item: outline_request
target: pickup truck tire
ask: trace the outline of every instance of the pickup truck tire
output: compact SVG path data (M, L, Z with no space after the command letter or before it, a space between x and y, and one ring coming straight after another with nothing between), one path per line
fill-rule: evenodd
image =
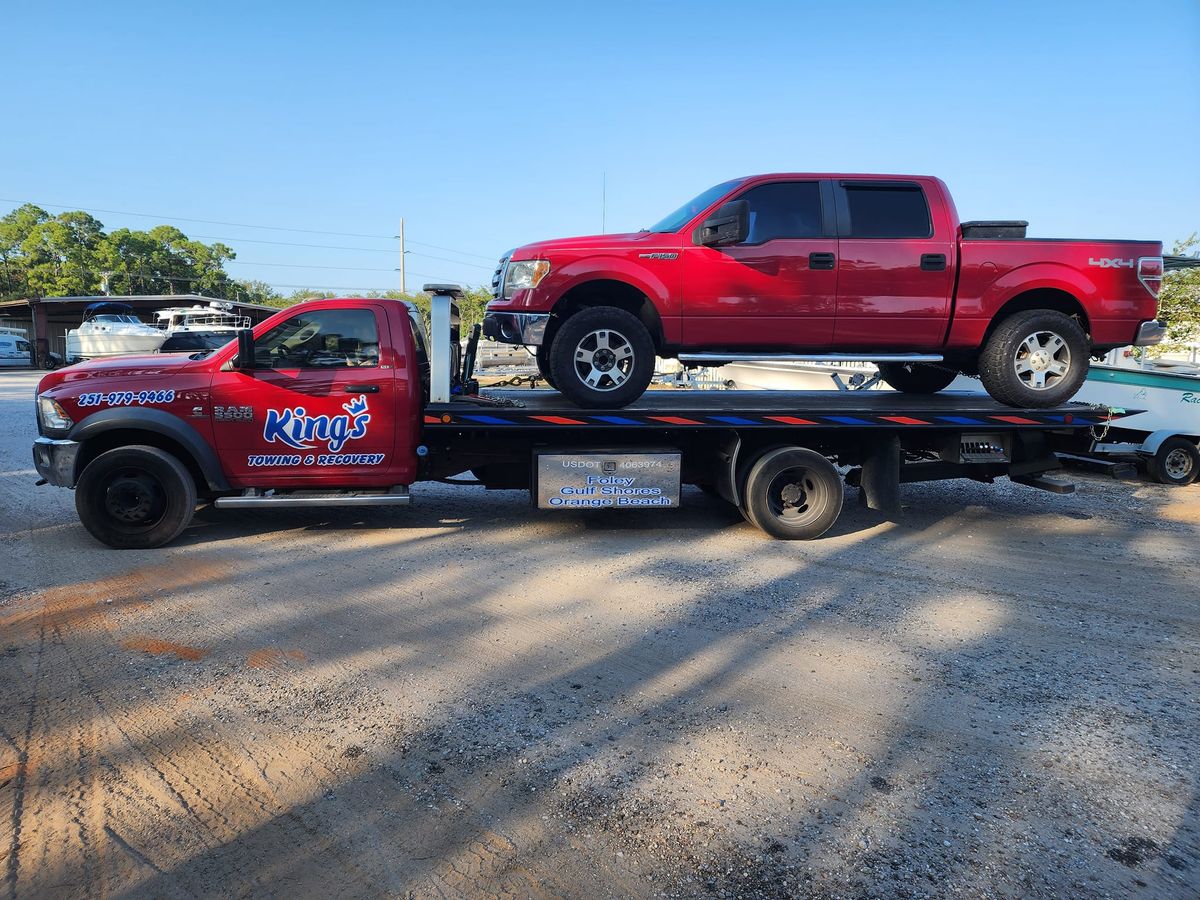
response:
M833 525L842 510L844 494L841 476L829 460L815 451L798 447L782 447L766 451L752 466L747 474L742 496L742 512L749 522L773 537L788 540L810 539L818 537Z
M570 401L583 408L618 408L628 405L644 393L653 376L655 357L654 343L644 324L629 312L615 307L593 307L584 309L567 318L555 335L549 351L550 368L555 387Z
M1000 322L986 341L979 358L979 374L984 387L993 398L1013 407L1048 408L1067 402L1077 393L1087 375L1090 351L1087 338L1077 321L1060 312L1051 310L1030 310L1016 313Z
M535 354L535 362L540 375L549 387L557 389L551 369L549 354L550 348L548 344L543 344L536 347Z
M952 369L921 363L885 363L878 363L878 370L883 381L897 391L905 393L922 394L934 394L949 386L958 373Z
M1185 486L1195 481L1200 473L1200 450L1194 442L1183 437L1175 436L1165 439L1153 456L1147 460L1147 468L1151 476L1164 485Z
M114 449L100 454L86 466L76 485L75 498L77 512L85 528L101 542L118 549L146 549L161 546L175 539L190 522L195 511L197 494L195 482L185 466L173 455L152 446L133 445Z

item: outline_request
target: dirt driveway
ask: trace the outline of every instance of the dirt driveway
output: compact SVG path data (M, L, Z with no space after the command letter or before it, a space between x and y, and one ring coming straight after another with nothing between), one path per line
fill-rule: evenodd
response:
M523 494L421 486L412 509L379 512L203 513L175 546L151 553L104 550L76 522L69 492L32 486L32 373L2 373L0 393L0 863L9 897L650 896L1196 896L1200 882L1200 579L1197 575L1200 491L1083 478L1074 497L964 483L905 487L905 521L885 524L849 505L833 535L814 543L773 543L702 493L687 491L688 510L605 515L530 513Z

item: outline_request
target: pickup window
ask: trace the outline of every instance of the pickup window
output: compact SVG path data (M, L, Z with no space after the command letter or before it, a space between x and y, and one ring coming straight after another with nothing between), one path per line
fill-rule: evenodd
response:
M276 326L255 342L255 363L258 368L292 369L315 368L370 367L379 365L379 340L375 314L368 309L328 309L298 314Z
M740 198L747 201L749 209L749 234L746 244L759 244L775 239L797 239L818 238L822 236L821 198L818 181L806 182L780 182L761 185L749 190Z
M904 239L928 238L933 235L928 204L921 188L916 184L892 185L844 184L846 217L848 221L842 223L842 237L861 238Z

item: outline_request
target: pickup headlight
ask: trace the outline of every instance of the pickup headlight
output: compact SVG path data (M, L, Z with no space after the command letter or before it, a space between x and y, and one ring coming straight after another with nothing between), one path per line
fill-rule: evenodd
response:
M58 402L49 396L43 394L37 397L39 415L43 430L65 432L73 426L74 422Z
M524 261L509 262L506 269L503 290L503 299L510 299L516 290L535 288L550 271L551 265L548 260L522 260Z

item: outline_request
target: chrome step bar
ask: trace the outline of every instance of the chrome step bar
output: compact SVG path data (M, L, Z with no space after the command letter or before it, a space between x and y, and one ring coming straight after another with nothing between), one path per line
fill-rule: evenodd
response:
M844 353L808 354L764 353L732 353L702 352L700 353L681 353L677 356L680 362L706 364L740 362L770 362L774 361L805 362L909 362L932 363L944 361L944 356L937 354L898 354L894 353L878 354L867 352L851 354Z
M410 494L407 486L397 486L386 492L340 491L297 491L279 494L258 489L248 489L239 495L216 498L214 505L219 508L258 508L267 507L288 508L307 507L311 508L369 506L405 506L410 504Z

